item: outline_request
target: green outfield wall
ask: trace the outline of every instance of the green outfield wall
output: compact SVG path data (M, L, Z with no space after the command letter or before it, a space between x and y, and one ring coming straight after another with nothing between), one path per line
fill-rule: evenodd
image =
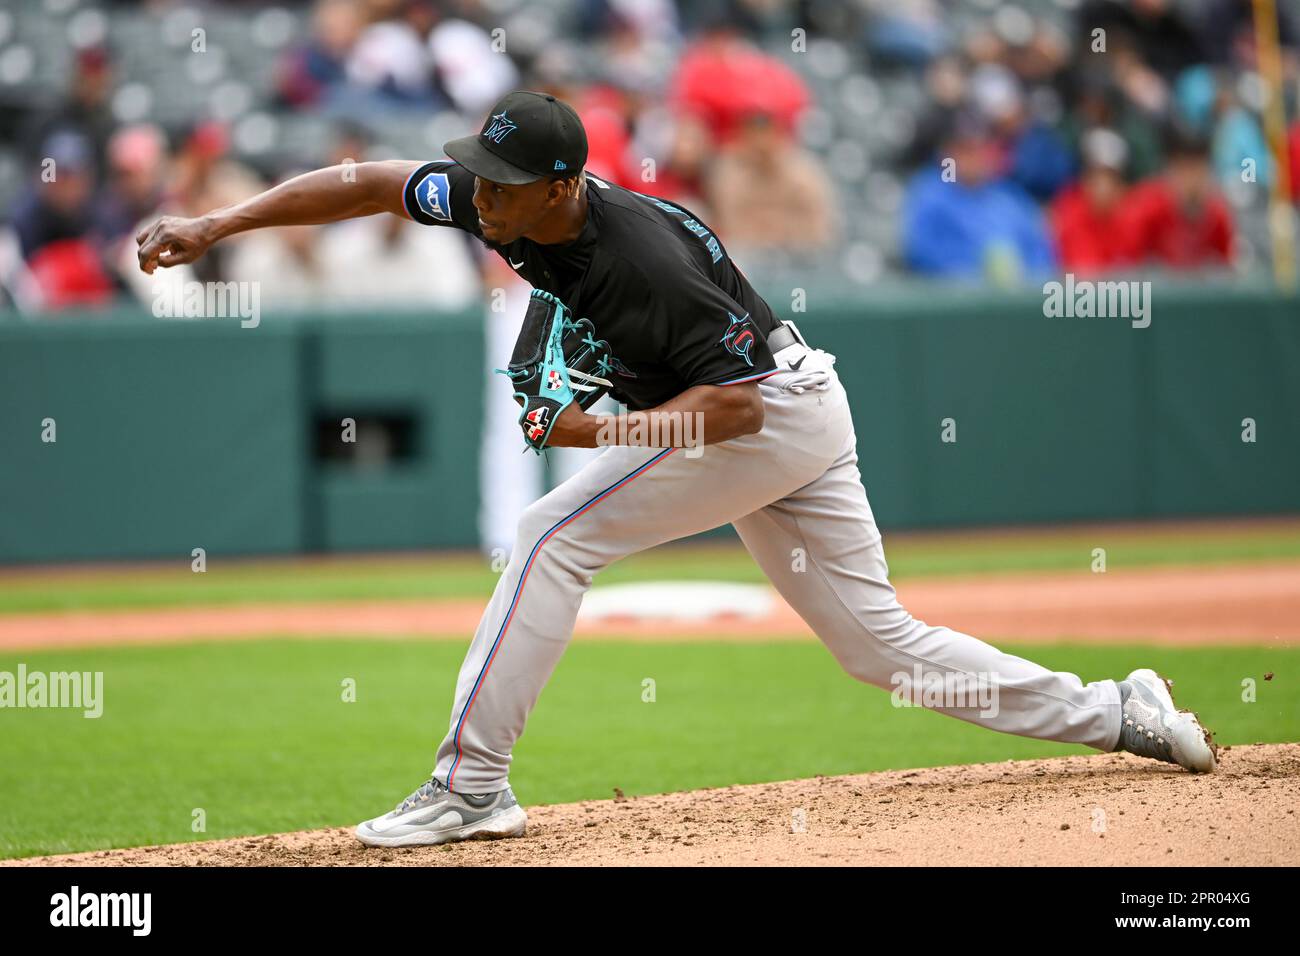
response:
M478 438L486 387L483 335L477 313L266 316L252 329L235 319L178 321L121 313L41 320L0 319L0 561L11 563L187 555L196 547L227 554L474 546L479 492ZM799 322L809 341L838 355L837 367L853 400L861 468L877 517L886 528L1300 511L1300 302L1267 291L1155 288L1149 328L1134 328L1126 319L1046 318L1041 294L1001 295L952 289L858 291L765 289L778 312ZM357 421L358 443L339 443L342 422Z

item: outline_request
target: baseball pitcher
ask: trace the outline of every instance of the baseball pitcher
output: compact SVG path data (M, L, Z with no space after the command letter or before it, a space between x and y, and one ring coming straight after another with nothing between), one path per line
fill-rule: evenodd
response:
M1149 668L1093 684L1004 653L973 637L914 619L899 603L889 578L881 538L861 480L848 401L834 369L835 357L810 345L756 293L707 224L681 206L609 184L584 172L588 140L576 111L549 94L515 91L496 104L480 133L446 143L448 161L364 163L345 176L338 166L307 173L244 202L195 219L162 218L137 236L143 271L190 262L223 237L254 228L325 222L386 212L429 226L465 229L534 287L523 329L499 379L518 401L521 437L530 448L609 446L577 474L525 509L513 549L461 667L448 727L431 777L393 810L357 826L356 835L366 845L399 846L521 835L527 818L508 785L512 751L543 688L566 647L584 594L602 568L632 553L729 523L767 576L853 677L896 692L899 674L925 685L975 678L990 683L996 700L916 698L943 713L1006 733L1132 753L1207 772L1216 768L1215 745L1194 714L1176 709L1165 681ZM628 408L623 414L590 414L587 409L606 393Z

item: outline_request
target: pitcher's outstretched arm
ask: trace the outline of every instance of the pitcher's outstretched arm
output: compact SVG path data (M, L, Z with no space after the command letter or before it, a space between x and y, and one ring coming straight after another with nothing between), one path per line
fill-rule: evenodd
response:
M240 232L267 227L320 224L387 212L406 217L401 195L407 178L421 164L415 161L395 160L333 166L302 174L246 200L194 218L163 216L137 233L139 266L144 273L152 274L158 266L167 267L194 262L215 242Z

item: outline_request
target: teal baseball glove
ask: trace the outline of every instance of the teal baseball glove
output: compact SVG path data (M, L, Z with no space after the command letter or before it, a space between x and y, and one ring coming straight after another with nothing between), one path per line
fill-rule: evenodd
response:
M523 325L508 368L495 370L510 377L517 398L523 407L518 420L528 446L539 452L545 447L556 417L571 403L577 402L585 411L613 386L607 376L611 373L613 359L606 341L596 339L594 326L589 319L572 320L569 310L558 298L542 290L533 290Z

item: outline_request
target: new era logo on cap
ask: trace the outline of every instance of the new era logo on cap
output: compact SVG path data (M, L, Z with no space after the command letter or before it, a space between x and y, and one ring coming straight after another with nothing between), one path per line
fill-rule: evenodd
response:
M559 173L569 174L581 170L586 163L588 150L586 134L580 119L572 107L549 94L518 90L503 97L492 109L479 134L450 141L443 146L447 155L474 174L490 181L510 185L521 185Z

